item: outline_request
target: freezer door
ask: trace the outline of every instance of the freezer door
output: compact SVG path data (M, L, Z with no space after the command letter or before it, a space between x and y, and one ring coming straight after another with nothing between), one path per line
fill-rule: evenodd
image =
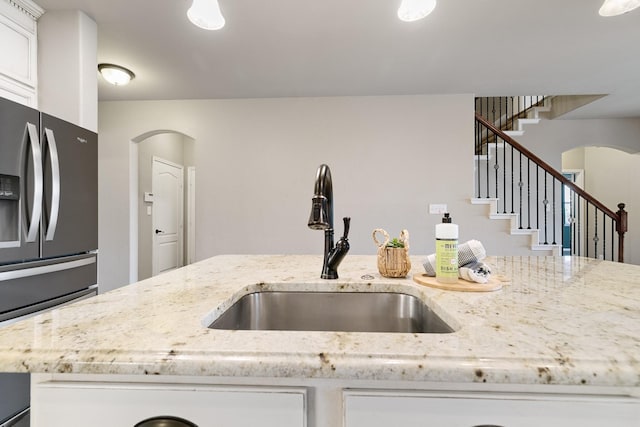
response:
M30 374L16 373L0 373L0 427L28 427L30 424L29 409L30 399ZM77 301L96 295L98 287L94 287L80 291L23 309L14 311L18 317L12 317L8 320L4 320L0 314L0 328L16 322Z
M30 375L21 373L20 374L12 373L2 373L0 376L0 396L3 396L0 400L0 425L14 418L29 408L30 392ZM8 425L14 425L12 423Z
M44 202L42 226L42 257L47 258L92 251L97 249L98 243L97 221L98 215L97 176L97 134L46 114L41 114L41 138L44 163Z
M0 322L45 309L49 306L61 304L68 297L76 298L75 293L84 291L97 283L96 254L67 257L44 261L37 261L11 266L0 267ZM7 267L17 267L12 269Z
M41 216L43 183L42 178L42 155L39 139L39 111L27 107L0 97L0 264L4 264L36 259L39 257L39 225Z

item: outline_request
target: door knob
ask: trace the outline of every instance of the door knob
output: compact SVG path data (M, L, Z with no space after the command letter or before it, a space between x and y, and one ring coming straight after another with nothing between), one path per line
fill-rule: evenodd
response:
M156 229L155 232L155 234L159 234L164 232L163 231L158 229Z

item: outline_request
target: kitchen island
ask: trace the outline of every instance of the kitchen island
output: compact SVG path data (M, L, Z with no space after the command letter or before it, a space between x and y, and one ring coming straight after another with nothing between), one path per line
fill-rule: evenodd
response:
M203 426L214 425L212 418L233 425L328 427L332 426L425 425L426 419L438 426L493 424L515 426L640 426L640 267L579 257L492 257L487 259L497 277L505 281L502 289L494 292L453 292L426 287L413 282L411 275L422 272L421 257L412 257L413 269L405 279L387 279L378 274L375 256L347 256L340 267L338 280L320 280L322 257L297 255L228 255L215 257L0 329L0 372L32 372L32 418L35 426L69 425L69 420L93 426L130 425L152 415L177 415ZM422 299L455 332L439 334L297 331L237 331L208 329L208 325L242 296L255 291L401 292Z

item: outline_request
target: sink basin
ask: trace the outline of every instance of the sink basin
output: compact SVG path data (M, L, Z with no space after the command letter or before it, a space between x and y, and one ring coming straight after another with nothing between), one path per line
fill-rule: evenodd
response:
M407 294L383 292L297 292L276 291L252 293L243 296L210 325L209 328L231 330L280 330L313 331L376 332L418 333L450 333L454 330L449 326L418 298Z

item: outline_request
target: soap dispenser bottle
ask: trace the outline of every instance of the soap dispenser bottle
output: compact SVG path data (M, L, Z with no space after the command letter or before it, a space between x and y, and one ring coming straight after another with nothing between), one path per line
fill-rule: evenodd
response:
M441 224L437 224L435 232L436 238L436 281L442 283L457 283L458 279L458 225L452 223L449 213L445 213Z

